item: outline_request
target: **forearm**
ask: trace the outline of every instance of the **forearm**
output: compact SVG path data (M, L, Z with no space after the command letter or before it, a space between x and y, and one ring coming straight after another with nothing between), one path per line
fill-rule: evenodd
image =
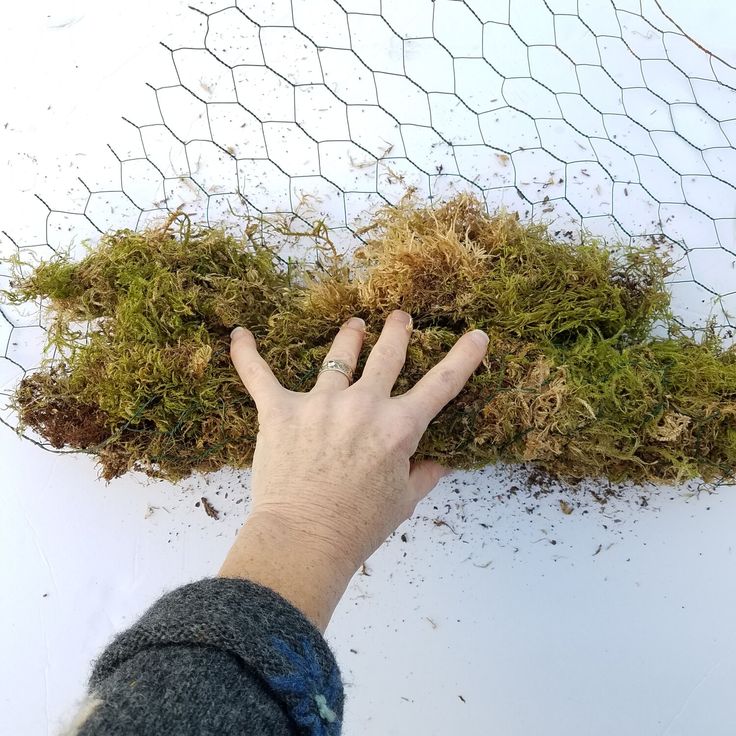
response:
M333 736L340 734L343 694L337 665L322 636L303 615L274 592L246 580L207 579L178 589L158 600L136 624L116 638L97 661L90 682L90 694L71 733L80 736L117 736L122 734L197 736L261 733L288 736L302 732L306 719L320 727L313 732Z

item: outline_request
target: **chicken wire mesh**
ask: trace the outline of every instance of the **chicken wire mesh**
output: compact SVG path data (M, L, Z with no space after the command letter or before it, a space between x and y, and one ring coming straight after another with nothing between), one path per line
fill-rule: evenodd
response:
M148 85L159 114L154 120L128 120L134 139L109 146L118 183L113 189L86 185L71 208L47 206L45 243L23 242L4 231L3 254L21 251L25 257L44 258L115 228L139 229L173 211L184 210L200 223L237 226L247 214L284 214L310 225L325 218L335 242L350 248L375 205L397 202L411 187L424 201L440 200L461 191L474 192L493 210L502 207L548 223L557 238L576 240L584 230L613 242L654 243L672 254L680 267L670 279L674 309L688 328L699 329L712 318L724 339L731 338L736 310L736 186L736 69L687 35L655 0L408 0L396 4L373 0L242 0L230 5L214 0L194 6L180 43L167 43L172 83ZM43 304L0 307L0 390L7 400L20 377L39 364L44 332ZM6 406L2 421L15 425Z

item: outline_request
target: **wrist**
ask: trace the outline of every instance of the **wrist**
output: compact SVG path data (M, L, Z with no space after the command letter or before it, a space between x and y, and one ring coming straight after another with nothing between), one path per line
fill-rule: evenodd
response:
M323 632L339 600L358 566L345 555L331 536L315 532L307 532L297 524L270 511L256 511L246 520L219 573L219 577L238 577L248 579L272 589L301 610Z

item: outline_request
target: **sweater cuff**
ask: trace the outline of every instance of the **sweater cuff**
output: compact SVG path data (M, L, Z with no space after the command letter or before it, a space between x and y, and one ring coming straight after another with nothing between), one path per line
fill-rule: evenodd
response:
M210 578L183 586L163 596L130 628L119 635L105 650L95 664L90 680L90 689L94 690L124 662L145 649L164 646L201 646L225 651L240 660L251 673L259 677L285 709L301 733L311 736L332 736L340 733L344 696L340 675L335 659L321 634L303 614L272 590L243 579Z

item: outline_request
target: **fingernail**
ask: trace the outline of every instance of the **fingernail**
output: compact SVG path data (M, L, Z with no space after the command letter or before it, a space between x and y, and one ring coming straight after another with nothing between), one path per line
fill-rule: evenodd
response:
M244 331L243 327L239 326L237 326L231 331L230 336L231 340L233 340L237 337L244 332Z
M398 321L400 321L407 325L411 326L412 322L412 318L410 314L402 310L394 310L390 316Z
M391 313L392 314L388 317L404 324L407 332L411 333L413 326L413 320L412 316L408 313L402 310L396 310Z
M362 318L356 317L352 317L345 322L344 326L349 327L355 329L364 330L366 325L365 326L365 322Z
M489 342L489 337L483 330L477 329L469 333L471 338L479 347L486 348Z

